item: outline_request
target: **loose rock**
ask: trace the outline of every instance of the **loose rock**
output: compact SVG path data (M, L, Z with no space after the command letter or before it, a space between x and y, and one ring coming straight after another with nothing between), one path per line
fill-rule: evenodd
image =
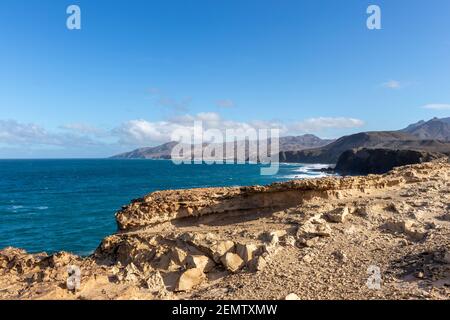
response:
M215 266L215 263L211 259L206 256L196 255L191 255L186 258L186 264L188 268L196 268L201 270L205 273L207 273L212 270Z
M178 281L178 283L176 287L176 291L188 291L192 289L194 287L202 283L206 278L206 277L202 270L197 268L192 268L194 269L189 269L184 272L180 277Z
M244 260L242 260L240 256L234 253L228 252L221 259L222 264L231 272L235 272L241 269L244 265Z

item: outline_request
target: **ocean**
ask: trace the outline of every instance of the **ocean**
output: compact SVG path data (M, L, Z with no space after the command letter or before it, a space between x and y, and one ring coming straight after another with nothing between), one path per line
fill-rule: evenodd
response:
M260 176L260 164L230 165L176 165L167 160L127 160L98 159L94 160L0 160L0 249L10 246L26 249L29 253L66 251L81 255L91 254L96 248L104 237L117 231L114 215L116 211L134 199L156 190L196 188L201 187L261 185L295 179L320 177L324 174L311 170L326 166L320 165L280 164L279 174L272 176Z

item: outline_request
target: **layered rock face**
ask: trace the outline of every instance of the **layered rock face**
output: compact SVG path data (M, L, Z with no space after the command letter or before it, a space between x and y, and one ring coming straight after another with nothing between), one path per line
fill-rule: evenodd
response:
M341 174L382 174L387 172L396 167L426 162L441 158L446 158L448 157L442 154L423 151L407 150L377 149L372 149L364 148L362 149L356 149L345 151L339 158L335 168L335 171Z
M116 214L119 232L104 239L93 255L83 258L64 253L49 256L45 254L30 255L21 250L10 248L0 251L0 298L7 299L260 299L280 299L296 297L302 299L423 299L427 298L448 299L450 292L450 164L444 160L396 168L387 174L362 177L334 177L278 183L267 186L160 191L135 200ZM71 292L66 285L68 266L78 266L81 271L80 288ZM373 278L370 270L380 270L379 287L370 285Z

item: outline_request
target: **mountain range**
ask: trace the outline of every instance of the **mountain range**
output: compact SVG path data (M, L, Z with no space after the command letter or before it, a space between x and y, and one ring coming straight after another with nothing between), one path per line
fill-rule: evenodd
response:
M450 141L450 117L446 118L438 119L440 118L434 118L428 121L420 121L414 124L409 125L409 126L401 131L411 134L421 139L433 139L446 141Z
M279 137L279 151L296 151L324 146L334 141L330 139L323 139L311 134L305 134L307 135ZM111 158L120 159L170 159L173 147L179 143L177 142L170 142L154 147L149 147L141 148L114 156ZM237 144L238 147L245 143L245 141L238 141ZM224 143L224 150L226 150L227 145L231 145L231 143Z
M425 151L442 153L450 155L450 117L448 118L434 118L428 121L420 121L410 125L403 129L396 131L383 131L363 132L342 137L336 140L322 139L314 135L309 134L300 136L295 136L279 137L280 162L320 163L336 163L340 155L347 150L362 148L376 148ZM172 149L178 142L169 142L159 146L136 149L130 152L120 154L112 157L118 159L170 159ZM246 141L239 141L238 145L244 144ZM227 144L223 145L226 149Z

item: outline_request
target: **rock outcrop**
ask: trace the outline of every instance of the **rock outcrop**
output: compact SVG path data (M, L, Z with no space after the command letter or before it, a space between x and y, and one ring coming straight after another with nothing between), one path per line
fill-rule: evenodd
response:
M345 151L339 158L334 170L340 174L360 174L364 175L371 174L382 174L391 170L395 167L420 163L427 162L437 159L447 157L443 154L422 151L410 150L375 149L362 148L364 149L356 149Z
M0 251L0 299L298 299L448 299L450 279L450 222L444 217L450 213L450 164L446 161L437 161L395 168L387 174L362 177L332 177L241 188L214 188L155 192L134 201L116 214L119 232L104 239L92 256L82 258L68 253L48 254L29 254L22 250L9 248ZM367 286L368 271L375 266L382 271L382 290L374 290ZM79 289L67 288L68 270L80 270Z
M322 147L318 148L296 151L282 151L279 158L281 162L310 163L322 163L335 164L343 153L349 150L365 148L376 149L405 150L416 150L428 152L439 153L450 155L450 142L430 139L421 139L409 133L400 131L378 131L376 132L364 132L342 137L335 141Z

